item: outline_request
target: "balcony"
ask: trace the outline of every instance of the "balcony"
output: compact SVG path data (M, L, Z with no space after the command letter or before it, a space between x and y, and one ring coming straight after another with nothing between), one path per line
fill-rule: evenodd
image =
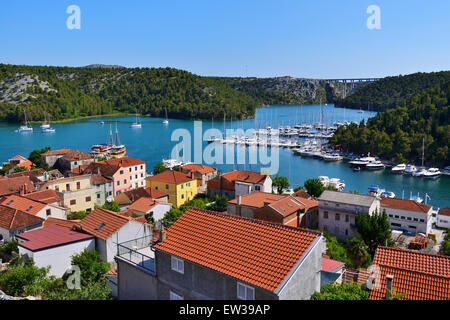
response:
M153 238L151 235L139 238L117 244L117 256L154 274L156 273L155 266L154 252L151 250L150 245L152 244Z

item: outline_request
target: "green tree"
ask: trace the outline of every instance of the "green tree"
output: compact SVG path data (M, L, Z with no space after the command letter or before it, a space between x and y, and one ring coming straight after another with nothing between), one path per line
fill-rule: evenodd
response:
M401 153L397 153L395 160L396 163L398 164L403 163L405 162L405 158L404 157Z
M162 222L163 226L167 228L168 227L178 219L183 213L185 212L175 207L172 207L169 211L165 213L164 217L160 220Z
M101 255L95 250L91 250L85 249L82 253L72 256L72 265L76 265L80 268L81 276L81 283L84 287L92 283L100 281L103 277L105 273L109 271L111 267L109 263L103 261Z
M364 286L353 283L349 283L343 282L339 284L335 282L333 282L321 287L321 292L316 292L311 296L311 300L369 300L370 293Z
M222 212L226 211L227 210L228 198L225 196L220 196L216 195L212 200L214 201L208 209L215 211Z
M85 211L79 211L75 212L72 212L67 215L67 220L80 220L87 216L88 213Z
M26 292L26 287L31 285L35 283L41 279L45 279L46 275L48 271L46 268L39 268L35 266L32 262L32 260L28 260L28 262L26 263L15 265L7 270L0 273L0 289L9 295L16 296L24 296Z
M14 238L13 238L5 244L1 246L0 247L0 251L8 255L10 255L14 252L18 252L18 241Z
M109 202L107 202L101 207L104 209L116 212L121 212L120 207L117 202L113 201Z
M276 175L273 179L272 181L272 185L277 188L277 192L278 194L282 194L284 190L288 188L290 184L287 178L283 176Z
M367 246L362 239L354 236L349 239L347 246L347 255L355 268L361 267L366 268L370 265L371 261L370 255L367 251L368 247Z
M15 173L20 172L24 172L29 170L25 167L21 167L17 166L15 168L14 166L14 171Z
M356 218L356 225L358 232L361 236L368 248L368 252L373 256L375 253L376 249L379 245L384 246L393 246L393 241L391 238L391 230L390 226L385 210L381 214L376 211L371 215L363 213L358 214Z
M321 181L317 178L311 178L313 179L308 179L304 182L304 186L306 189L307 193L317 198L322 194L325 189Z
M323 234L326 239L326 244L327 248L326 253L331 259L343 262L349 267L353 267L353 266L347 255L347 252L345 243L338 241L336 237L331 236L328 232L324 231L323 230Z
M39 168L49 169L47 165L46 168L44 168L45 163L42 162L41 155L41 154L49 151L52 149L49 147L45 147L45 148L33 150L29 155L28 159L32 162Z
M162 162L158 162L154 167L153 171L154 175L161 173L165 171L169 170L167 167L166 168Z

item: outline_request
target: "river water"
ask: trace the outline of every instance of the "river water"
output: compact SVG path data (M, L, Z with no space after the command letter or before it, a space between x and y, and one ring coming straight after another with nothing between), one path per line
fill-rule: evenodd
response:
M194 137L194 121L170 119L169 124L164 126L161 118L141 117L142 129L133 129L128 126L135 121L135 117L102 117L64 123L51 124L56 129L55 133L41 133L38 125L34 123L34 133L21 133L15 132L19 124L0 123L0 161L5 161L17 154L27 156L34 149L49 146L53 149L65 147L88 152L93 144L108 142L110 126L112 126L113 135L117 124L120 141L127 146L127 155L147 161L148 173L158 161L170 158L175 146L179 141L171 141L171 135L177 129L185 129ZM321 175L343 179L346 185L345 191L356 190L361 193L366 193L370 185L377 184L386 190L394 192L397 198L409 198L411 193L425 198L425 192L432 198L427 202L437 208L450 206L450 177L442 176L437 179L426 179L392 174L389 169L383 170L354 172L346 162L326 162L322 160L297 156L287 149L279 149L278 166L278 174L287 177L293 187L300 185L308 178L315 178ZM327 104L321 113L320 105L274 106L257 109L255 119L234 121L219 119L202 122L203 132L212 127L220 130L241 128L246 129L270 126L274 128L288 125L292 126L296 123L313 123L321 121L322 116L324 123L330 124L335 121L354 121L359 122L377 114L373 112L339 108L334 108L333 104ZM234 169L259 171L264 166L259 163L248 164L249 158L246 164L210 164L225 172ZM201 145L205 147L209 144L204 140ZM196 143L192 139L192 147ZM102 119L104 124L99 124Z

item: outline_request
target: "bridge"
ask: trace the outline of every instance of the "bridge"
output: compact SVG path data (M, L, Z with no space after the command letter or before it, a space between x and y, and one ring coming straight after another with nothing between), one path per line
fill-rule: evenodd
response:
M323 81L332 82L335 84L339 84L342 85L342 98L344 98L363 83L372 82L373 82L378 80L382 78L338 78L334 79L322 79Z

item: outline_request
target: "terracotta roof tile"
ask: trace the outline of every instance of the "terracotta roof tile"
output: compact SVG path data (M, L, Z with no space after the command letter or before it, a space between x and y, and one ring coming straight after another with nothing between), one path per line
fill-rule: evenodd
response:
M200 209L190 208L167 230L166 239L154 246L156 249L199 264L230 276L273 292L277 289L306 251L320 235L320 233L268 223L262 221L234 216Z
M144 164L146 164L146 162L138 159L132 158L128 156L123 157L114 159L111 159L99 162L100 163L105 163L113 166L117 166L126 167L139 165Z
M171 170L167 170L163 172L146 178L146 180L151 181L155 181L174 184L178 184L188 182L193 180L191 177L183 173L177 171Z
M18 176L20 177L9 178L0 180L0 196L4 195L8 195L20 192L20 188L26 185L28 192L31 192L35 190L34 184L33 183L28 176Z
M414 201L413 200L409 200L390 198L382 198L380 202L381 207L388 208L403 210L407 211L411 211L423 213L428 213L432 206Z
M443 208L439 210L438 215L441 215L450 216L450 207L446 207L448 208Z
M55 191L51 189L46 189L44 190L36 191L31 193L25 194L24 197L49 204L51 203L60 202L61 200Z
M166 202L154 199L147 197L141 197L136 201L129 206L128 207L129 210L135 210L141 212L147 212L159 204L169 204Z
M372 289L369 297L373 300L385 298L386 290L386 275L394 275L393 286L396 294L407 293L402 299L411 300L450 300L450 257L396 248L392 248L379 246L375 254L373 264L379 266L381 273L380 277L381 283L380 289Z
M20 196L16 195L10 195L6 197L5 197L0 200L0 203L4 206L10 207L10 208L18 210L25 212L29 214L35 215L41 211L46 205L45 203L40 202Z
M65 154L72 149L65 148L61 148L56 150L51 150L47 152L41 154L41 156L48 156L61 155Z
M92 159L91 155L81 151L75 150L68 150L61 158L61 159L69 161L85 160Z
M335 260L322 256L322 271L325 271L330 272L344 266L346 264L343 262Z
M182 165L181 169L187 170L200 173L201 174L206 174L212 172L217 171L217 169L213 167L203 165L199 164L188 164L183 166Z
M43 225L44 227L48 227L53 225L57 225L65 227L72 229L74 227L79 227L79 224L80 220L68 220L60 219L52 217L48 217L45 221Z
M37 224L42 223L44 219L21 211L4 206L0 204L0 227L9 230L14 230L18 228Z

